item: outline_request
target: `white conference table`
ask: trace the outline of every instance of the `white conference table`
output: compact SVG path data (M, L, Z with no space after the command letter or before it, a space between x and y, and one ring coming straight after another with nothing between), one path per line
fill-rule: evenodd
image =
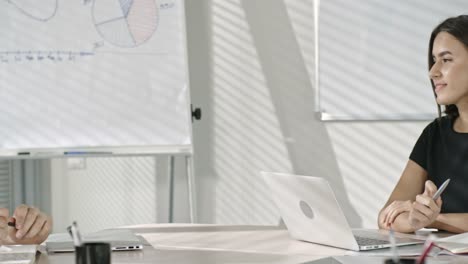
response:
M350 251L295 240L290 238L286 229L274 226L233 226L186 224L150 224L134 226L122 227L127 228L146 239L148 243L142 251L112 252L112 263L156 263L160 264L171 263L292 263L304 263L332 256L346 256ZM43 264L74 263L74 253L57 253L48 255L43 253L39 255L37 263ZM428 263L452 263L454 257L444 256ZM383 257L370 257L365 258L365 263L382 263ZM464 262L468 262L468 258L464 258ZM362 260L355 263L360 263Z

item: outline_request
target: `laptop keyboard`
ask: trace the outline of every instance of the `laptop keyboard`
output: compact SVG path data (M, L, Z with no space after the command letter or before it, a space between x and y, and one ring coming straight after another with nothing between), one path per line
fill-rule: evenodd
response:
M384 240L372 238L366 237L356 236L355 234L355 238L358 244L358 245L362 246L366 246L377 245L389 244L389 242L388 240Z

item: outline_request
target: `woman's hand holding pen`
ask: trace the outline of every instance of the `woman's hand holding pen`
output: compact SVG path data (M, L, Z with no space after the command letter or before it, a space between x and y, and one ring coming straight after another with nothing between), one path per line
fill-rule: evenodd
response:
M436 219L440 212L442 204L442 200L439 196L435 201L432 196L437 192L437 188L433 182L429 180L425 182L425 188L424 193L416 196L416 200L413 204L409 214L409 222L412 227L416 230L421 228L426 227L433 223Z
M14 217L9 216L8 209L4 208L0 208L0 234L3 244L40 244L47 238L51 230L52 224L51 218L36 208L25 205L20 205L15 210L13 215Z

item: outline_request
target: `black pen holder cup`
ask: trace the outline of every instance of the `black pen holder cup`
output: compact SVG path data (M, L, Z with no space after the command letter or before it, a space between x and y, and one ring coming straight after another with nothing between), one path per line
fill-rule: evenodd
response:
M111 248L109 243L97 242L91 243L85 243L81 246L75 248L76 264L111 264Z
M418 264L417 259L400 259L398 260L400 261L396 262L392 259L386 259L384 262L384 264ZM424 260L423 263L420 264L423 264L426 262Z

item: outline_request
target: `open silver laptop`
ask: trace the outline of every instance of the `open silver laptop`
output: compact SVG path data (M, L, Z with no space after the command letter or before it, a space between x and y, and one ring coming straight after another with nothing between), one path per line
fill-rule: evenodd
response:
M325 245L358 251L390 247L391 245L386 234L377 230L353 230L349 225L336 199L332 189L325 179L317 177L269 172L260 172L271 191L273 199L277 206L291 236L296 239ZM423 243L423 241L409 238L399 237L396 235L397 246L417 244Z
M129 230L125 229L106 229L94 233L86 234L83 237L85 242L107 242L111 244L111 249L114 251L141 250L143 249L143 242L140 240L142 239ZM71 252L75 250L75 248L70 236L68 233L61 233L57 234L51 234L46 241L46 248L48 252Z

